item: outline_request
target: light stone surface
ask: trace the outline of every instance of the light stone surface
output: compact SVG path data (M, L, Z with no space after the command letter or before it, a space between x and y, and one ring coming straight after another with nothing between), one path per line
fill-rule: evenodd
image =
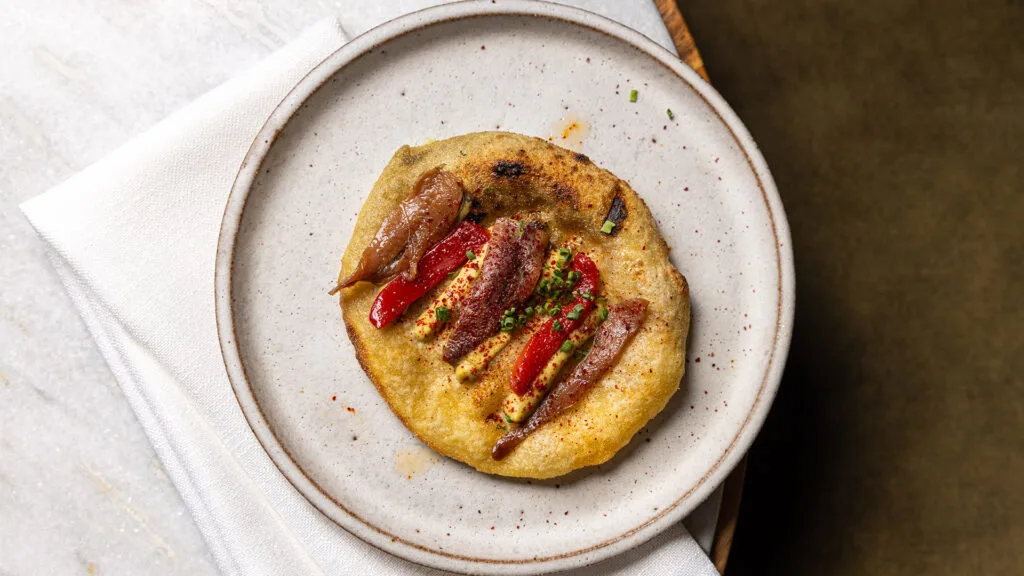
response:
M430 0L352 1L102 0L0 0L0 195L0 574L186 574L201 576L218 572L196 527L46 258L44 248L16 205L62 181L188 103L263 58L320 18L337 14L351 37L406 11L437 3ZM584 5L636 28L668 47L670 42L652 3L578 0L570 3Z

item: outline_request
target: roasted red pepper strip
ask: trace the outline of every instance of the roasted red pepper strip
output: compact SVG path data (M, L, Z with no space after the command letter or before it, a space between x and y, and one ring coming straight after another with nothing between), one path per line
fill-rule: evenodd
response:
M377 296L370 310L369 320L377 328L382 328L392 322L414 302L439 283L450 273L464 264L467 260L467 251L478 251L489 240L489 231L469 221L463 221L460 225L429 249L419 261L417 278L410 282L402 275L397 277L386 285Z
M570 333L579 326L595 306L594 301L577 296L573 301L562 307L557 315L546 322L533 336L522 350L513 368L510 385L515 394L524 395L551 357L557 352ZM572 290L576 294L588 293L595 298L599 279L599 272L593 261L583 253L577 253L574 258L571 269L579 273L580 279ZM568 314L578 306L583 306L577 319L569 319ZM556 321L563 328L559 331L554 329Z

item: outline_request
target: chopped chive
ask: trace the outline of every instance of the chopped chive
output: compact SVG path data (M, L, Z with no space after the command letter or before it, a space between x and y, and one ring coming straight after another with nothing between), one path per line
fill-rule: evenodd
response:
M525 310L526 315L531 317L534 313L534 308L531 306L527 306Z
M675 115L671 109L666 109L667 115L670 120L674 120Z
M447 322L450 318L450 309L446 306L438 306L435 310L435 317L438 321L443 322Z
M605 234L611 234L615 227L615 223L609 220L606 220L601 228L601 232Z
M566 353L570 352L573 348L573 344L568 340L565 340L562 344L560 348L561 351Z
M570 258L571 254L571 250L563 247L558 250L558 256L561 261L566 261Z
M503 414L504 418L507 423L512 423L512 421L511 417L507 414Z
M607 308L601 308L598 315L600 320L603 321L608 318L609 312Z
M559 311L557 307L551 307L548 312L549 316L553 317L557 316Z
M506 317L501 319L500 326L501 331L511 332L516 326L516 322L515 318L510 317Z
M630 91L629 100L632 104L633 103L637 102L638 96L638 90L634 89Z
M468 260L474 260L477 256L475 252L471 250L467 250L466 252L466 256Z
M594 297L590 291L585 291L587 292L583 292L580 296L584 299L585 299L589 301L594 301Z
M552 329L556 331L557 332L562 332L564 329L564 327L559 320L555 320L552 325Z

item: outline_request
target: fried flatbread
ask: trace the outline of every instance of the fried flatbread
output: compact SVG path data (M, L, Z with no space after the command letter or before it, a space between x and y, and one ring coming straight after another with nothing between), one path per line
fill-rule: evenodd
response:
M441 165L460 179L473 207L471 214L487 227L500 216L546 220L552 244L560 247L571 239L599 266L601 280L599 294L613 303L638 296L650 302L646 321L614 365L575 406L530 434L512 453L498 462L490 456L493 445L510 427L500 416L502 402L510 392L509 381L513 364L529 337L529 326L517 332L477 380L467 385L456 380L453 367L441 358L451 325L426 343L414 337L414 321L444 285L435 288L390 325L378 330L368 322L368 312L380 288L365 281L341 291L341 305L346 326L362 367L398 417L419 439L438 452L490 474L546 479L607 461L665 406L683 377L690 308L687 282L669 261L669 251L647 206L628 185L584 156L532 137L502 132L468 134L415 147L402 146L385 168L359 214L354 232L342 260L341 279L354 270L365 247L370 243L386 215L406 198L420 175ZM602 228L614 201L616 226Z

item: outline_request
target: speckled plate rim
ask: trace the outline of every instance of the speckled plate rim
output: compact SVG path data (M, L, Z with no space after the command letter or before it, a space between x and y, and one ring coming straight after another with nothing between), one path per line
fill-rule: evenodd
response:
M779 385L790 342L795 302L795 276L789 229L782 203L766 163L746 128L720 95L678 57L640 33L601 16L572 7L528 0L505 0L494 2L469 1L442 5L407 14L367 31L328 56L299 82L271 114L245 156L226 204L218 243L215 268L215 298L218 333L226 370L244 416L257 438L281 473L315 508L349 532L373 546L416 563L440 569L471 573L506 574L532 574L569 569L595 563L623 552L646 541L682 519L713 492L739 462L763 424ZM281 130L303 103L331 77L361 55L383 43L425 27L459 19L491 16L524 16L557 20L601 32L644 53L683 80L706 102L732 134L755 175L773 228L777 272L776 331L767 366L752 406L735 437L703 477L679 498L639 525L624 527L622 533L597 545L547 556L499 559L470 557L431 549L401 539L353 513L321 489L297 465L271 429L248 382L235 335L231 287L236 240L249 193L263 161Z

